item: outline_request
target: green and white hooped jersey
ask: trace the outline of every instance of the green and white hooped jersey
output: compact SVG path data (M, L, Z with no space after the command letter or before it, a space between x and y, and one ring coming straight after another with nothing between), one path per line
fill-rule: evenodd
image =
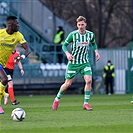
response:
M73 44L71 46L70 53L71 53L73 57L73 61L70 63L75 64L81 64L89 62L89 58L88 60L89 56L88 54L89 52L89 44L91 43L92 45L96 45L94 33L87 30L86 29L86 33L83 35L78 32L78 30L74 30L76 31L71 32L68 36L65 41L66 44L71 44L69 43Z

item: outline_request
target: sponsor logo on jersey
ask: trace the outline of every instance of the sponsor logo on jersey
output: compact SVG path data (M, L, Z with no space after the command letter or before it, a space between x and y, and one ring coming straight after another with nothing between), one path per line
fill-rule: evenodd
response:
M76 45L79 46L88 46L90 44L87 42L76 42Z
M8 47L13 47L13 44L6 44L4 43L0 45Z

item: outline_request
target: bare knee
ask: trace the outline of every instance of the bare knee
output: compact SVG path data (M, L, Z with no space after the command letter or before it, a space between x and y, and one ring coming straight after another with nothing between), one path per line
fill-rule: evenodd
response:
M68 81L67 79L64 84L65 87L68 88L71 86L72 82L71 80Z
M68 87L67 88L71 86L72 83L68 82L64 84Z
M1 83L5 86L8 82L8 78L5 72L6 71L0 70L0 79Z
M88 80L86 80L86 84L91 85L92 84L92 80L90 79Z
M5 86L8 82L8 78L6 77L4 77L1 81L1 83Z

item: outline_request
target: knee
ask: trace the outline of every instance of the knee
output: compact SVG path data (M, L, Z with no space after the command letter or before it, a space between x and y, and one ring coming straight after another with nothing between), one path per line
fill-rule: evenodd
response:
M5 86L8 82L8 78L6 77L4 77L1 81L1 83Z
M65 85L67 88L71 86L72 83L71 82L67 82L66 84L65 82Z
M71 86L72 83L68 82L70 83L66 83L67 88Z
M90 80L86 80L86 84L91 85L92 83L92 79L88 79Z

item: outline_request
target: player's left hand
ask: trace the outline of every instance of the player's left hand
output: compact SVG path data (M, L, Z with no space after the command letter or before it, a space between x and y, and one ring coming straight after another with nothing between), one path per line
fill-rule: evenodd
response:
M100 60L100 55L96 49L95 53L96 59L97 57L96 61Z
M24 74L24 70L22 69L20 70L22 77Z

